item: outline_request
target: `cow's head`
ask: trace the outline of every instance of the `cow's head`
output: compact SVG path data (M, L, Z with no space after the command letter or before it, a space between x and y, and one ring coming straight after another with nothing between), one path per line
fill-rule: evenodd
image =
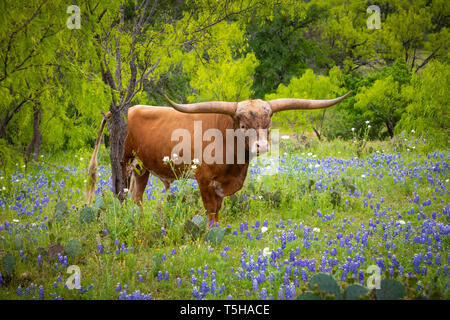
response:
M347 97L352 92L350 91L346 94L338 98L329 100L286 99L280 99L265 101L259 99L253 100L247 100L239 102L228 102L218 101L204 102L189 104L178 104L172 101L166 96L165 97L169 104L175 109L184 113L217 113L230 115L234 121L234 130L243 130L250 139L246 140L246 149L253 155L259 155L269 151L269 143L268 139L272 115L277 112L288 110L305 109L309 110L326 108L338 103Z

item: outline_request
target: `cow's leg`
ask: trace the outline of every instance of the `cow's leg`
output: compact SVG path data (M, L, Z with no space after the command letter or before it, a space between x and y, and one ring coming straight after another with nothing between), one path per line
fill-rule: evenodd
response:
M200 183L199 181L199 187L203 203L206 210L211 224L211 222L214 226L217 221L218 223L218 206L217 195L214 188L207 183ZM219 207L220 209L221 202L220 200Z
M145 170L144 170L139 174L135 171L133 172L133 176L131 188L130 190L132 198L139 207L142 213L143 211L142 202L143 194L147 185L149 177L149 171Z
M220 211L223 199L223 197L219 195L216 194L216 208L215 213L216 213L215 215L216 219L215 223L217 223L219 218L219 211Z

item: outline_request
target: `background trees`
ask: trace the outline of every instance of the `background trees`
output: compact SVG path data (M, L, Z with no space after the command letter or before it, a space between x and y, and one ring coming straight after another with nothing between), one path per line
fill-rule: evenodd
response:
M0 138L2 161L33 158L37 161L39 152L55 152L92 147L102 115L109 111L112 115L106 133L112 167L115 193L120 193L124 184L119 169L128 108L134 104L165 105L161 91L181 102L216 100L236 101L252 98L296 97L322 99L331 98L352 89L355 93L334 109L309 113L291 112L277 114L273 121L285 130L298 133L311 132L320 139L352 138L351 128L361 131L367 121L371 122L370 139L390 138L403 131L414 131L441 145L448 144L449 7L445 0L419 1L346 1L238 0L219 1L205 0L166 1L146 0L107 1L89 0L79 3L81 29L69 29L66 24L70 15L65 1L31 0L25 5L12 1L1 1L0 58ZM380 7L380 29L367 29L367 7L374 4Z

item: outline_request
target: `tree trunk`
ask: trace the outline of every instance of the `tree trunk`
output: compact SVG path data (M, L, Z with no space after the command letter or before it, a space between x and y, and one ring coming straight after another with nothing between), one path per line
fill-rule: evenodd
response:
M111 174L113 193L116 194L121 202L124 200L124 194L123 190L125 186L125 178L123 174L123 165L124 167L123 158L124 147L126 128L126 124L125 120L127 117L128 108L125 108L125 112L123 113L119 111L111 112L111 116L108 128L110 136L110 152L111 170Z
M42 143L42 136L39 129L41 121L42 115L42 111L38 104L33 105L33 135L29 145L26 152L26 157L25 162L28 163L31 157L33 151L33 157L34 161L38 161L38 158L40 151Z
M318 138L319 141L321 141L321 136L320 132L317 131L319 130L315 130L317 129L313 127L313 129L315 133Z
M386 118L386 123L387 129L391 139L394 137L394 123L393 125L391 117L392 115L393 109L392 106L389 110L388 114Z

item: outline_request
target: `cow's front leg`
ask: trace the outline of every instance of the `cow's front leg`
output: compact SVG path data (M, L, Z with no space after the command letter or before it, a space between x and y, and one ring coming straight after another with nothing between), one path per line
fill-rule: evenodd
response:
M218 212L220 209L222 201L222 198L217 196L215 188L207 183L199 183L199 187L204 207L207 212L209 220L209 226L214 225L218 222Z

